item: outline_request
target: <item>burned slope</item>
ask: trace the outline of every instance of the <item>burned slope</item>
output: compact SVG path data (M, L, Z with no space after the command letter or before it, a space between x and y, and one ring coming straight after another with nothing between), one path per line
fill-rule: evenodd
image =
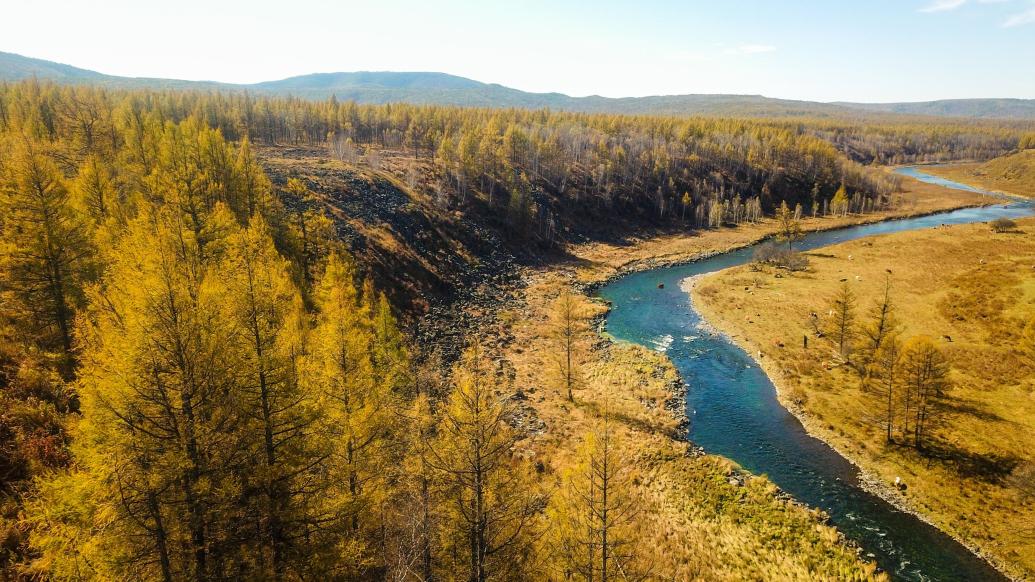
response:
M452 351L457 348L465 322L473 321L472 311L480 315L491 311L505 290L512 288L518 277L516 261L501 232L479 220L478 213L449 212L438 207L435 202L399 180L400 169L396 160L385 160L383 169L377 170L331 160L321 148L279 147L262 149L258 156L286 206L296 209L305 203L287 192L285 187L289 179L296 178L303 182L334 221L339 236L347 245L364 271L372 277L378 288L386 292L417 340L447 344L446 349Z

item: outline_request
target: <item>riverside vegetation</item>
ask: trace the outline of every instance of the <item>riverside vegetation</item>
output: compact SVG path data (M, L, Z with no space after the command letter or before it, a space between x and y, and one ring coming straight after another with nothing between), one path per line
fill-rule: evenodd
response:
M6 577L69 579L510 579L527 576L563 579L744 578L780 575L789 579L879 579L817 514L780 498L767 480L739 475L724 459L696 455L678 437L678 415L665 408L677 378L665 361L626 346L595 347L584 324L593 308L557 286L548 292L566 298L536 335L508 343L505 336L533 333L502 311L497 336L471 334L461 355L438 359L433 346L413 344L404 331L428 305L393 300L414 289L408 272L355 260L356 233L383 243L399 226L365 222L361 233L347 210L373 207L388 193L405 197L396 208L425 218L419 237L439 236L441 255L426 255L414 239L381 248L408 254L440 276L447 253L475 265L498 251L463 245L469 229L532 256L557 258L575 241L593 250L598 218L627 214L623 228L674 229L689 246L755 238L773 230L771 212L832 224L976 201L947 198L932 205L923 190L847 157L824 136L831 126L774 122L631 117L263 99L218 93L136 92L60 87L30 81L0 86L0 288L3 299L0 384L1 566ZM299 166L267 164L279 173L273 182L254 154L255 141L272 150L318 146L348 175L383 188L352 206L313 191L320 186ZM942 156L998 152L1022 139L1014 127L980 126L969 140L930 138ZM933 155L910 145L919 126L865 129L860 139L894 143L903 159ZM544 348L534 365L551 371L549 387L529 385L522 345ZM717 236L686 238L688 229L708 229Z
M1035 372L1035 318L1035 239L1030 235L1035 222L1027 219L889 235L840 244L805 254L809 268L796 272L757 265L734 268L703 279L694 290L694 301L701 313L753 353L759 352L762 364L779 387L780 399L799 412L809 430L829 442L885 484L901 483L900 501L959 538L980 549L1008 571L1024 579L1035 573L1035 499L1032 494Z

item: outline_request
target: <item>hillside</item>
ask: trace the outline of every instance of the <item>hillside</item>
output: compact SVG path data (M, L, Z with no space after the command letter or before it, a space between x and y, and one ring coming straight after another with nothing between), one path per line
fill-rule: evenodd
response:
M841 102L836 104L851 108L877 112L927 116L999 119L1009 118L1022 119L1035 119L1035 99L990 99L958 99L900 103L857 103Z
M141 88L243 91L272 95L288 95L322 101L333 96L339 100L375 104L395 102L476 107L541 109L593 113L762 117L891 118L911 116L930 116L993 119L1035 119L1035 100L1005 99L984 99L886 104L828 103L772 98L759 95L699 94L612 98L599 96L574 97L560 93L533 93L438 72L402 72L380 71L318 73L250 84L239 84L169 79L120 77L0 51L0 80L15 81L33 77L68 84L92 83L117 88Z
M983 163L969 163L929 167L931 173L977 186L988 190L999 191L1027 197L1035 196L1035 149L1028 149L1012 154L996 158Z

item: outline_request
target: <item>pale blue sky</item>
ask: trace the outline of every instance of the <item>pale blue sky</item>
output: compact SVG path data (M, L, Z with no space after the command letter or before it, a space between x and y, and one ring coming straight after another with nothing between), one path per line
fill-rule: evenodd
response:
M1035 98L1035 0L881 0L575 1L377 0L340 2L316 0L249 1L185 0L154 2L139 0L3 0L0 50L62 62L111 74L251 82L314 72L365 70L441 71L531 91L557 91L575 95L631 96L685 93L746 93L811 100L894 101L993 96Z

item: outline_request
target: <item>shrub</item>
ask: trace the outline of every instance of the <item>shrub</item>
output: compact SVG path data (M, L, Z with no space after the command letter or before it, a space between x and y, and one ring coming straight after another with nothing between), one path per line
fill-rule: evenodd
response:
M999 233L1008 232L1016 229L1017 225L1014 221L1008 218L999 218L991 222L991 228L993 232Z
M794 271L801 271L806 269L809 263L807 257L800 253L791 251L780 245L770 242L761 245L756 249L753 255L753 261L754 265L772 265Z

